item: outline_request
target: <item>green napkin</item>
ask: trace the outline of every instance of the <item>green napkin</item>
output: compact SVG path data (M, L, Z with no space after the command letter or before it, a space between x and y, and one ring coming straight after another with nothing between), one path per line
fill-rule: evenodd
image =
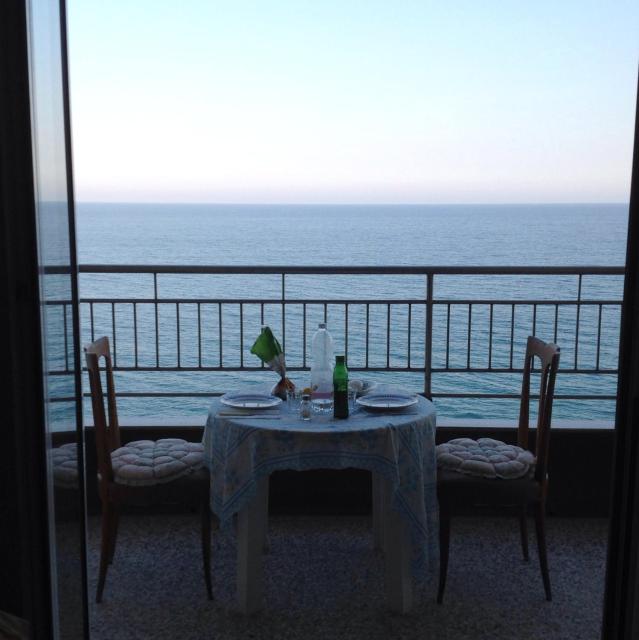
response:
M262 329L260 334L251 348L251 353L255 354L260 360L273 370L277 372L282 378L285 377L286 371L284 354L280 344L273 334L269 327L265 325Z

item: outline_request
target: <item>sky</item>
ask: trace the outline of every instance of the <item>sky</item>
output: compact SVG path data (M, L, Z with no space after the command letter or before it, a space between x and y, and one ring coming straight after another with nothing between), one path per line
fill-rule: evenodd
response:
M639 51L639 3L635 0L436 1L420 0L272 0L264 2L200 0L68 0L72 126L76 196L79 201L132 202L352 203L471 203L628 202Z

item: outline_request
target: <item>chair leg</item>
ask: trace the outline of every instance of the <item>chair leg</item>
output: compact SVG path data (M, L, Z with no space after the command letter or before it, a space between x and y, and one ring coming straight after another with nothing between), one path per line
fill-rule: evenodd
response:
M209 600L213 599L212 589L211 572L211 518L210 509L208 501L202 503L200 508L201 514L201 536L204 576Z
M101 541L101 548L99 574L96 596L96 603L101 603L112 547L111 537L113 532L114 507L111 502L105 501L102 506Z
M119 513L118 509L114 505L111 523L111 542L109 554L109 564L112 564L117 540L118 529L119 525Z
M442 604L444 592L446 584L449 555L450 531L450 513L440 508L439 538L440 550L439 573L439 585L437 599L437 604Z
M543 501L535 504L535 519L540 567L547 601L552 601L551 589L548 566L545 533L545 504Z
M523 505L520 510L519 517L520 530L522 551L524 560L528 563L529 559L528 532L527 529L527 505Z

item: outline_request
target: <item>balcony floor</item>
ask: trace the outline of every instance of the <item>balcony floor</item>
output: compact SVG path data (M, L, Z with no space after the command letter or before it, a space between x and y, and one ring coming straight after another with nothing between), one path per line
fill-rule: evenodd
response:
M214 602L207 601L202 574L198 515L124 515L121 520L117 552L108 576L102 604L90 606L93 639L124 639L273 638L431 638L444 639L598 639L602 608L607 526L606 520L548 518L549 558L554 601L545 603L533 535L534 527L530 520L531 562L522 561L516 519L492 518L459 518L453 522L448 583L444 606L435 604L436 579L415 587L415 610L408 616L397 616L385 611L383 592L383 559L371 549L370 520L363 517L272 517L270 523L271 552L265 559L265 611L247 619L233 612L235 557L233 538L229 533L214 532L213 555ZM90 518L89 549L90 595L94 598L99 554L99 519Z

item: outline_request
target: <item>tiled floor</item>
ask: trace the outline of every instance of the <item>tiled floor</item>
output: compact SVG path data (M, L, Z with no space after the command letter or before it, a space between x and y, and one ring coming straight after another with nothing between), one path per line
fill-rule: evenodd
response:
M214 602L206 599L199 543L199 518L195 515L135 516L122 516L117 552L108 576L102 604L92 606L92 637L98 639L283 638L366 638L509 639L598 639L602 608L607 523L602 520L548 519L549 557L554 598L552 603L545 602L534 542L531 534L531 561L525 564L521 557L517 521L497 518L475 519L459 518L453 522L451 557L445 605L435 604L435 578L416 586L416 607L410 615L398 616L386 611L383 595L383 560L372 548L369 519L361 517L274 517L270 523L271 552L265 558L265 610L247 619L234 612L235 548L231 532L214 532L213 555ZM90 590L95 593L99 543L99 520L90 521Z

